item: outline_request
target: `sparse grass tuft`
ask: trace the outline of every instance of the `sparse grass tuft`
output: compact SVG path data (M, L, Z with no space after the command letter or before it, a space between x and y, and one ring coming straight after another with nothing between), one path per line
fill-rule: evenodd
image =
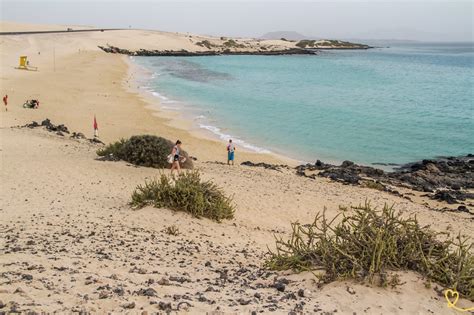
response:
M211 181L201 181L200 175L198 171L190 171L182 173L176 177L162 174L159 180L153 180L137 187L132 196L131 205L138 208L148 205L152 205L158 208L168 208L174 210L187 212L196 217L205 217L219 222L225 219L232 219L234 215L234 210L231 197L226 197L220 188Z
M380 212L372 208L368 202L366 205L353 208L351 212L342 212L342 220L335 224L336 217L328 222L324 212L317 215L313 223L306 225L292 223L293 232L290 239L286 241L278 237L276 241L276 251L272 252L265 265L271 269L282 270L292 269L296 271L323 269L324 273L316 276L325 283L340 279L352 278L361 281L367 281L383 286L395 286L400 282L396 276L388 277L388 271L407 270L418 272L429 280L436 282L448 288L457 290L464 297L474 301L474 257L471 251L473 245L470 240L459 235L454 239L433 231L427 226L421 227L415 218L404 218L391 207L385 206Z
M169 235L176 236L178 236L180 233L179 228L175 225L170 225L172 226L167 226L164 230L165 233Z

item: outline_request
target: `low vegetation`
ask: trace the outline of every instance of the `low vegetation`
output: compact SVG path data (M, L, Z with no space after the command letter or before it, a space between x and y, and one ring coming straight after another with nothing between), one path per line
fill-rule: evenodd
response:
M225 219L232 219L234 215L234 208L232 204L232 199L224 194L220 188L211 181L202 181L198 171L191 171L182 173L176 177L162 174L159 180L153 180L137 187L132 196L131 205L138 208L148 205L152 205L158 208L168 208L174 210L187 212L196 217L205 217L219 222Z
M164 230L165 233L169 235L176 236L178 236L180 233L179 228L175 225L170 225L172 226L167 226Z
M135 165L158 168L164 168L169 167L169 163L167 161L167 156L171 153L174 143L171 141L161 137L150 135L141 135L139 136L133 136L127 140L123 139L117 142L110 144L105 147L98 150L97 154L102 157L114 160L123 160L131 163ZM184 168L192 169L194 165L186 152L182 151L180 152L186 159L182 166Z
M104 157L116 158L114 159L119 160L120 160L120 156L122 156L121 151L123 147L126 142L126 140L122 139L121 140L111 143L104 147L97 150L97 155Z
M234 40L233 39L229 39L223 43L223 46L229 48L245 48L247 47L243 44L240 44Z
M211 49L217 46L211 43L211 42L207 40L203 40L203 41L198 42L195 44L202 47L206 47L207 49Z
M271 253L266 265L274 270L314 271L318 269L323 270L316 275L323 283L349 278L381 285L396 285L399 281L397 275L389 276L389 271L408 270L418 272L430 281L434 281L448 288L457 290L464 297L474 301L474 257L472 253L473 243L459 235L453 239L443 234L434 232L426 226L422 228L415 218L402 218L400 213L387 205L379 212L367 203L365 205L346 210L341 214L343 219L337 218L328 221L324 214L318 214L313 223L305 225L297 223L292 224L293 233L290 239L286 241L278 237L276 241L276 251Z
M315 46L315 40L300 40L299 42L295 44L297 47L304 48L311 47L309 48L314 48Z

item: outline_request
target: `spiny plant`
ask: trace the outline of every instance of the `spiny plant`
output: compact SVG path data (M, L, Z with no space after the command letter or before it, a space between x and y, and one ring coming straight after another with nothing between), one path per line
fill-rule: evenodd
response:
M409 270L418 272L429 280L436 282L448 288L457 290L464 297L474 301L474 257L472 253L473 243L467 238L460 235L452 239L445 233L436 233L427 226L421 227L415 217L404 218L391 207L386 206L380 211L372 208L368 202L364 206L353 207L351 211L343 211L341 220L336 220L338 216L329 221L324 214L317 214L313 223L305 225L293 222L291 239L285 241L281 238L276 238L276 251L270 251L270 256L265 265L274 270L314 271L320 269L325 272L316 275L321 282L325 283L340 279L351 278L362 282L366 281L384 286L398 283L397 279L388 277L388 271Z
M115 160L123 160L136 165L158 168L164 168L168 167L167 156L171 153L174 143L171 141L161 137L150 135L141 135L137 136L133 136L126 140L122 139L105 147L98 150L97 153L100 156ZM182 164L183 168L193 169L193 164L186 151L181 151L181 155L186 156L186 161Z
M181 173L176 177L169 175L162 174L159 180L153 180L138 186L132 195L131 205L137 208L143 207L147 205L152 205L158 208L168 208L174 210L187 212L196 217L205 217L219 222L225 219L232 219L234 215L234 209L231 198L226 196L220 188L211 181L202 181L198 171L191 171Z

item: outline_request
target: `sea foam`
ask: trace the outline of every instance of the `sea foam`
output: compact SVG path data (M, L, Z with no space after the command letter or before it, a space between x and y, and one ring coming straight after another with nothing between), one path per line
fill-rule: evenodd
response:
M272 153L269 150L256 146L238 138L226 133L222 132L220 128L211 125L199 124L199 127L208 131L209 131L215 135L216 135L222 140L227 141L232 138L233 143L244 148L254 152L261 153Z

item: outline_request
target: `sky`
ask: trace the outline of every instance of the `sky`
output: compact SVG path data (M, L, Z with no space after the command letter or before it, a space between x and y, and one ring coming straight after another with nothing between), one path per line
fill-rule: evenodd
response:
M62 24L91 25L103 28L137 28L222 36L259 37L265 33L276 31L295 31L310 37L338 39L384 39L438 41L474 41L473 35L474 1L404 0L375 0L275 1L268 0L250 1L237 0L203 1L194 0L176 1L88 0L0 0L1 21L31 22L37 24Z

